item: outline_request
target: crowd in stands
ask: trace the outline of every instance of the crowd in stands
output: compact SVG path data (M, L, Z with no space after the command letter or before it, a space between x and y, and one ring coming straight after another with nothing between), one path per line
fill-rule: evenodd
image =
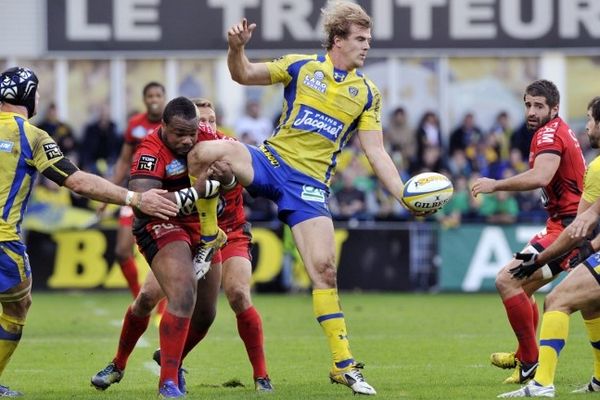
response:
M481 176L499 179L519 173L528 168L529 147L532 133L527 130L524 122L514 127L506 112L499 112L492 127L479 127L475 113L467 113L458 126L448 133L442 132L437 114L432 111L425 112L416 127L410 126L406 110L401 106L391 112L384 124L384 141L387 149L404 180L421 172L434 171L447 175L454 183L454 195L448 204L429 219L439 221L443 227L452 228L464 222L481 222L497 224L510 224L516 222L543 222L547 216L540 201L541 191L519 192L501 192L472 198L469 189L473 180ZM338 156L337 171L331 185L330 208L335 220L381 221L402 221L411 219L409 213L380 185L360 147L359 138L355 136ZM66 155L82 169L108 177L120 151L122 136L110 116L108 107L101 107L96 118L85 127L80 135L76 135L70 125L59 120L56 106L52 103L35 123L53 137ZM259 144L270 135L278 120L263 116L259 101L249 100L244 114L235 120L231 128L222 127L225 133L235 136L244 143ZM247 215L250 220L267 221L276 218L275 207L269 200L245 196ZM584 153L590 154L588 141L583 132L578 138ZM57 190L52 183L42 179L40 184L48 190ZM80 205L79 199L73 198L73 205L87 207L86 203Z

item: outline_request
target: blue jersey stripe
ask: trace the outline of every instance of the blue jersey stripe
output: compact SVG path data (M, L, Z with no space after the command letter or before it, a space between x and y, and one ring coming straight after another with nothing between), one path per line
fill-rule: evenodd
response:
M301 67L308 63L312 59L304 59L291 64L290 65L287 71L292 78L289 84L285 87L284 94L284 100L286 104L286 112L285 116L281 121L279 125L276 129L273 135L274 136L279 132L279 128L286 123L289 119L292 111L294 107L294 102L296 98L297 92L297 83Z
M346 145L349 140L356 129L358 124L358 119L355 119L350 126L346 131L343 136L339 143L338 149L333 153L332 157L331 162L326 172L325 177L325 182L329 182L331 176L337 165L337 158Z
M20 146L21 146L19 159L17 165L14 178L8 195L6 203L4 206L2 218L6 221L8 220L12 207L25 178L26 174L32 175L36 170L28 166L26 159L32 159L32 150L27 139L24 127L24 119L19 117L15 117L15 120L19 128L20 136ZM21 207L21 215L19 219L19 224L22 219L22 215L25 207ZM33 181L31 181L27 196L29 195Z
M373 93L366 79L365 78L364 83L368 90L368 96L366 104L364 108L364 110L368 110L371 107L373 99Z

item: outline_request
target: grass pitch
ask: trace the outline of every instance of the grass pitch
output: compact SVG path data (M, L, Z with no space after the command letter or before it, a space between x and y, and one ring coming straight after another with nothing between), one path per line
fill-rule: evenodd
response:
M497 369L489 364L490 352L514 350L515 343L499 298L493 294L450 294L428 295L342 293L341 298L348 326L353 353L356 359L366 363L365 376L378 392L378 399L490 399L501 393L519 387L500 383L512 371ZM158 345L158 329L152 324L131 356L124 379L104 392L97 391L89 385L90 377L112 360L117 345L121 319L131 298L126 293L33 293L33 303L21 343L1 379L2 384L24 392L27 399L156 399L157 369L151 359L152 353ZM237 334L235 319L224 297L220 298L218 316L208 336L186 359L189 399L237 399L263 397L273 399L352 399L352 392L344 386L328 384L330 358L325 339L312 314L310 295L270 295L256 294L253 301L262 314L269 371L276 390L274 394L258 394L254 392L251 369L242 343ZM588 381L592 373L592 359L581 317L577 314L571 318L571 331L567 345L562 353L555 382L559 398L582 398L568 392ZM222 384L239 382L241 386L227 387Z

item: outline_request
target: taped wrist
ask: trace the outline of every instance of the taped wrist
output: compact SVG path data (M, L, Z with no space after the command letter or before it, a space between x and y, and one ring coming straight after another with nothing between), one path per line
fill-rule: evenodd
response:
M237 180L235 176L233 176L231 182L227 184L224 184L222 185L225 190L229 190L231 189L237 184Z
M215 196L219 193L220 183L219 181L213 180L206 180L205 183L205 187L204 198L210 198Z
M190 188L185 188L175 192L176 202L178 206L181 213L185 215L189 215L193 212L195 205L195 201L198 199L198 195L196 189L192 187L188 187Z

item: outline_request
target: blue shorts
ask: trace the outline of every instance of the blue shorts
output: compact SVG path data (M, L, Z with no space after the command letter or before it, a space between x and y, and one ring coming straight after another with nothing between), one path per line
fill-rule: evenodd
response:
M599 285L600 283L600 252L596 252L588 257L585 261L583 261L584 266L587 268L594 277L598 283Z
M14 287L24 281L31 276L31 270L28 256L26 252L26 246L21 242L16 240L14 241L6 241L0 242L0 292L4 292Z
M252 164L254 171L254 178L251 184L246 188L251 195L265 197L277 203L279 219L291 227L303 221L320 216L332 217L328 207L329 189L325 184L288 166L272 148L265 145L258 147L247 145L252 158Z

